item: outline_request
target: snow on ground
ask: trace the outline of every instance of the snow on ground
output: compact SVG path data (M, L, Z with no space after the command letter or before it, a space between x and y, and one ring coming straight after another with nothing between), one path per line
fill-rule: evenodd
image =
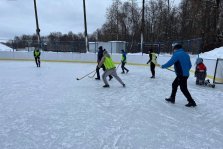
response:
M127 66L130 70L129 74L120 74L121 70L118 70L119 75L127 85L125 89L115 80L110 81L110 88L102 88L103 82L94 80L93 78L87 78L77 81L75 77L80 77L95 69L95 64L57 63L42 63L42 68L36 68L34 62L0 61L0 130L0 148L3 149L127 149L158 149L165 148L177 149L181 148L190 149L198 149L202 148L219 149L223 147L223 99L222 85L217 85L215 89L204 87L195 86L195 79L191 76L188 81L189 89L198 106L195 108L188 108L184 106L187 103L185 98L179 90L178 92L175 106L165 102L164 98L169 96L171 91L171 84L175 76L173 72L157 68L156 75L156 79L150 79L149 67L145 66Z
M211 51L200 54L200 56L201 58L212 59L222 58L223 60L223 47L219 47L221 48L217 48Z
M14 50L9 47L1 43L0 44L0 51L12 51Z

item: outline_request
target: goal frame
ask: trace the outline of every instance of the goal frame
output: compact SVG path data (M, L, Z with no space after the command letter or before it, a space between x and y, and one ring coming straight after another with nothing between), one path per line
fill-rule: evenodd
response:
M221 83L222 82L217 82L216 79L217 70L220 59L222 62L223 60L222 58L217 58L216 64L215 67L214 75L213 82L215 84L223 84L223 82ZM222 71L223 71L223 70L222 69Z

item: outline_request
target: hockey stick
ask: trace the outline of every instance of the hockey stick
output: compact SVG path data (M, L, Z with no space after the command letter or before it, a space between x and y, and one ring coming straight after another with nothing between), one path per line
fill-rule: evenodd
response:
M121 63L119 63L116 69L118 69Z
M88 76L89 78L93 78L96 74L96 71L92 76Z
M167 68L166 69L170 71L175 72L174 70Z
M95 70L87 74L80 78L76 78L76 80L80 80L86 77L94 72L95 72Z
M175 72L175 71L169 68L165 68L170 71ZM157 64L158 67L162 68L160 64Z

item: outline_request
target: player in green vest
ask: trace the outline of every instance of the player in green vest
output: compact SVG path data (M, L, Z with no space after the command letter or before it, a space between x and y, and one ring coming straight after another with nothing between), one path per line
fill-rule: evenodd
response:
M40 48L35 48L34 52L33 52L35 60L37 67L40 67L40 57L41 53L39 49Z
M122 72L124 75L126 69L126 73L130 72L129 71L125 66L126 62L127 62L126 53L122 48L121 53L122 51L121 64Z
M152 75L151 78L155 78L155 67L157 63L157 58L156 53L152 50L154 49L150 49L149 52L149 58L150 58L148 62L147 63L147 64L150 63L150 67Z
M122 80L121 80L117 74L115 65L107 51L106 50L103 52L103 56L100 62L97 67L100 68L104 63L104 65L106 69L103 75L102 74L103 82L106 84L102 87L109 87L108 81L106 79L107 76L111 75L117 79L115 80L118 80L123 86L124 88L125 86L125 85Z

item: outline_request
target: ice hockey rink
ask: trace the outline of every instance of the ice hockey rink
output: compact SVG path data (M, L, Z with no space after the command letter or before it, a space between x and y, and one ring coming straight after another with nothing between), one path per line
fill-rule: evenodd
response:
M187 102L180 90L178 90L175 104L166 103L164 99L170 95L172 82L175 77L174 73L164 69L156 68L156 79L150 79L151 74L148 66L127 66L130 71L128 74L120 74L121 71L120 66L117 72L126 85L125 89L114 79L110 82L110 88L103 88L103 82L87 77L78 81L75 78L83 76L95 69L97 64L70 63L42 62L41 68L37 68L33 61L0 61L0 148L3 149L128 149L156 149L177 149L181 148L190 149L218 149L223 148L223 92L222 85L216 85L216 88L203 87L195 85L195 79L192 73L188 81L188 88L192 95L198 106L194 108L188 108L184 106Z

